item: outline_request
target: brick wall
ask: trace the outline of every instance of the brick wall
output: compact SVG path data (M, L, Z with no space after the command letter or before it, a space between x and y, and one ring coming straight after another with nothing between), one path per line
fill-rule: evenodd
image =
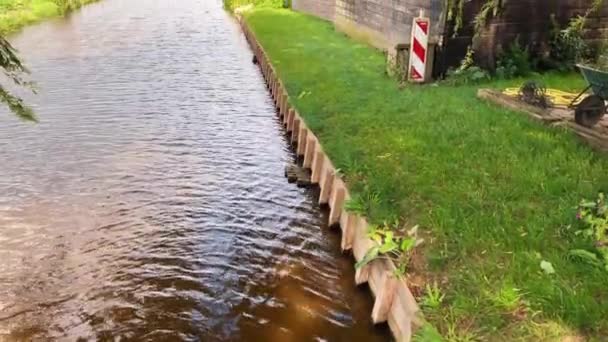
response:
M495 65L496 57L516 39L523 45L528 47L533 54L542 55L548 51L548 45L553 27L552 15L562 28L566 26L571 18L577 15L583 15L591 4L592 0L508 0L500 16L490 20L487 26L482 32L476 44L476 60L482 65L491 67ZM473 0L465 3L464 23L467 25L459 32L457 37L448 39L445 53L447 66L456 66L464 56L467 46L471 44L473 33L473 18L485 0ZM608 1L604 1L601 11L588 19L586 37L591 41L600 41L608 38Z
M320 17L328 20L333 21L334 17L336 1L334 0L292 0L292 7L294 10L306 13Z

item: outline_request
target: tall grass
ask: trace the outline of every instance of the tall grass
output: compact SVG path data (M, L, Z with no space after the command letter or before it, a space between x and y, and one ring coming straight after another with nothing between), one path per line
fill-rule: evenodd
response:
M264 9L247 12L245 17L272 60L290 95L290 99L324 146L325 151L344 174L353 196L365 198L366 193L377 193L380 200L369 218L373 222L400 220L419 224L425 238L419 263L413 265L414 280L426 279L438 285L445 297L439 305L427 309L427 318L451 341L553 341L578 340L578 336L604 341L608 335L608 272L567 258L569 249L590 244L585 237L576 234L575 205L583 198L593 198L598 190L608 188L608 159L594 152L566 129L545 127L522 114L501 108L476 99L476 87L443 85L411 86L402 89L385 74L385 60L382 54L337 32L330 23L290 11ZM550 86L578 87L583 83L576 77L553 74L546 78ZM541 262L552 263L555 273L544 272Z

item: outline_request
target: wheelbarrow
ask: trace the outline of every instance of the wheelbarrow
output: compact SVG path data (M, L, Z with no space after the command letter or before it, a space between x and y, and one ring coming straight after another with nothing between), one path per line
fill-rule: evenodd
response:
M567 108L574 109L575 115L575 122L586 127L592 127L600 121L606 112L606 99L608 99L608 72L600 71L584 65L576 64L588 85L588 86L575 97ZM587 94L588 89L591 89L592 94ZM583 100L577 101L586 94Z

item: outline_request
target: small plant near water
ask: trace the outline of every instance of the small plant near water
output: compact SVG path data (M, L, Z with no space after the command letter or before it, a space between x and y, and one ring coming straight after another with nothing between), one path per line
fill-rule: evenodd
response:
M421 301L421 306L426 308L433 309L438 309L442 304L445 297L437 283L433 283L433 285L428 284L426 285L425 294Z
M372 217L375 209L379 207L380 203L380 198L379 193L365 190L364 194L358 195L354 195L350 200L345 203L345 209L349 212L357 214L361 216Z
M393 261L397 268L394 274L398 277L405 275L411 254L412 249L421 244L424 240L418 238L418 225L408 230L395 228L400 226L397 221L392 227L385 223L381 226L370 226L368 232L368 237L375 242L375 246L369 249L365 255L355 266L357 270L377 259L385 258Z
M578 207L577 217L583 224L583 228L576 232L577 235L582 235L592 241L594 246L593 250L576 249L569 252L569 258L581 261L597 267L601 267L608 271L608 204L604 193L599 193L596 200L582 200Z

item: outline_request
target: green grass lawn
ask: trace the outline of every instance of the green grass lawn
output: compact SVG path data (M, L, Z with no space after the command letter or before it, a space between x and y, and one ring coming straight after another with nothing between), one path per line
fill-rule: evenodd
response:
M17 31L27 25L49 18L61 15L63 13L63 9L68 7L73 9L97 0L0 0L0 35L5 35Z
M423 262L411 271L429 283L437 282L445 294L444 302L434 309L425 309L426 318L450 341L561 341L567 337L581 337L599 341L608 339L608 272L568 259L567 254L571 248L591 247L591 242L573 234L576 229L575 208L581 198L595 198L596 192L608 186L608 160L581 143L567 130L542 126L524 115L477 100L475 86L456 87L444 85L410 86L400 90L395 81L386 76L384 55L337 32L330 23L285 10L260 9L246 14L246 19L269 55L291 96L290 100L317 136L335 165L342 170L353 195L361 198L380 197L369 213L372 223L396 218L420 224L426 238L421 250ZM548 86L576 91L584 84L576 74L539 76ZM546 274L539 265L544 259L555 267L555 274ZM520 80L485 84L489 87L514 86Z

